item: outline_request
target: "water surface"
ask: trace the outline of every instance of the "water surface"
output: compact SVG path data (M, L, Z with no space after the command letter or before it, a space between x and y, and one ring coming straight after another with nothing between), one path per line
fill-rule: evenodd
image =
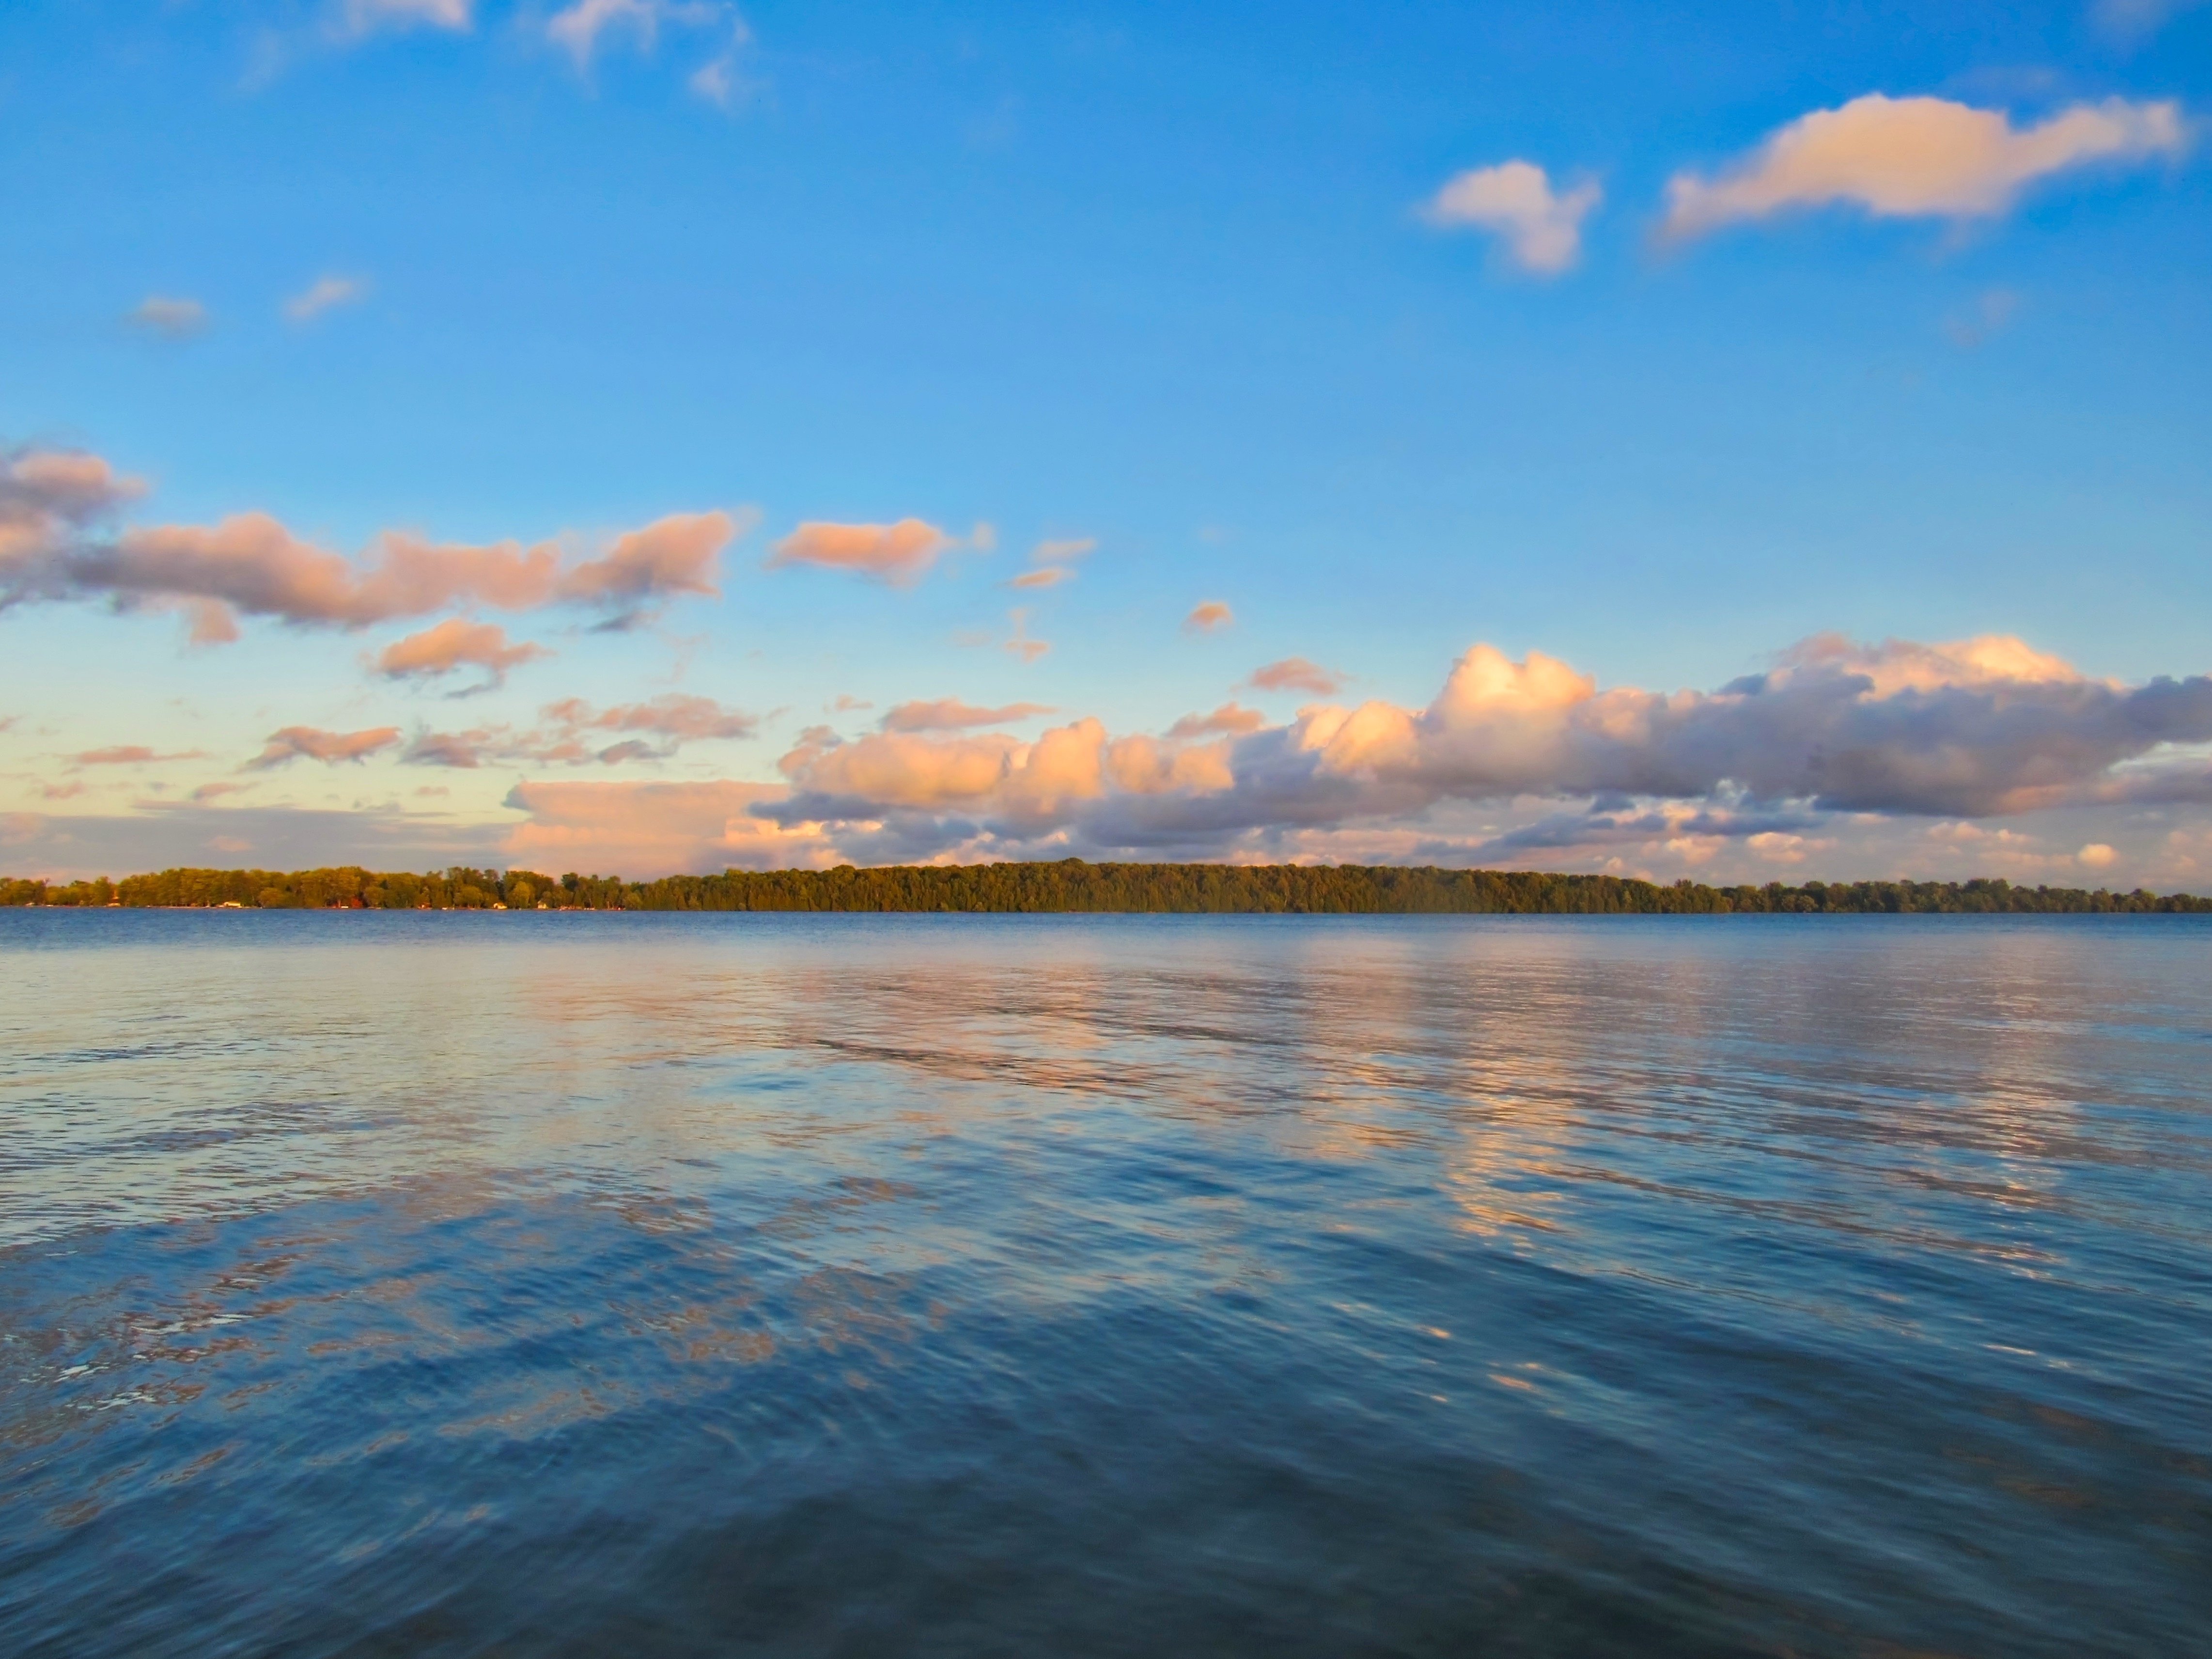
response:
M2212 918L992 918L0 911L0 1650L12 1655L1404 1654L2177 1655L2203 1652L2212 1589Z

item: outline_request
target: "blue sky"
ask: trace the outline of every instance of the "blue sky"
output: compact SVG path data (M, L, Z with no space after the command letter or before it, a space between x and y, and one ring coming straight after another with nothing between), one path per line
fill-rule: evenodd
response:
M2212 105L2212 9L2149 4L1923 8L850 7L428 0L94 2L0 15L0 438L15 459L19 565L0 623L0 866L52 874L177 862L492 860L650 871L850 857L1145 856L1407 858L1741 878L1988 872L2032 879L2212 884L2205 710L2144 715L2140 689L2212 670L2212 188L2199 125ZM235 605L243 566L150 567L133 540L253 512L369 571L392 531L446 546L553 540L571 567L669 514L729 514L709 571L623 609L548 599L507 609L462 586L426 610ZM1776 693L1859 675L1790 732L1622 736L1620 692L1717 694L1780 666ZM1445 709L1438 689L1474 644L1568 663L1592 688ZM378 653L454 616L542 653L507 670L388 676ZM915 522L937 535L921 568L822 564L798 527ZM1572 249L1527 258L1527 215L1442 206L1455 180L1486 203L1512 162L1537 168ZM76 455L140 483L52 518L35 458ZM1375 703L1421 716L1379 749L1337 742L1320 710ZM884 732L893 708L941 700L1053 713ZM391 741L246 769L287 728ZM1838 791L1815 764L1842 744L1911 784ZM1037 738L1095 719L1073 769L1045 790ZM191 644L179 605L232 604L234 641ZM2033 657L1889 651L2009 635ZM1669 204L1695 189L1739 204L1686 230ZM1260 726L1165 735L1234 699ZM1073 574L1050 587L1005 585L1044 562ZM1791 173L1793 133L1828 146Z

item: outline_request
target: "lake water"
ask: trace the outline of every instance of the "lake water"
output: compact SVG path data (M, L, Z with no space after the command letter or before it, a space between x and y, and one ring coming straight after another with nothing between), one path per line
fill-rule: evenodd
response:
M61 912L0 911L0 1653L84 1655L2203 1655L2212 1627L2212 918L1074 918Z

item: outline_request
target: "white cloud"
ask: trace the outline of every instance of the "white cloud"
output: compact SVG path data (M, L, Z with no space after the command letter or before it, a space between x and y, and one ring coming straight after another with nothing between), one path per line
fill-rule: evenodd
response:
M300 293L288 299L283 305L284 314L296 324L309 321L332 309L357 303L367 297L371 286L367 279L325 274Z
M1563 193L1555 191L1544 168L1522 159L1463 172L1448 181L1426 204L1423 212L1431 223L1445 228L1475 227L1498 234L1516 263L1533 272L1555 276L1572 267L1580 257L1582 222L1602 199L1602 190L1595 180L1584 180Z
M2100 161L2129 161L2181 153L2189 136L2176 102L2132 102L2117 98L2073 106L2031 127L2015 128L2006 112L1926 96L1894 99L1875 93L1802 117L1776 131L1750 157L1717 178L1683 171L1668 182L1665 231L1674 237L1686 237L1792 208L1851 203L1878 216L1965 218L2002 214L2028 185L2057 173Z

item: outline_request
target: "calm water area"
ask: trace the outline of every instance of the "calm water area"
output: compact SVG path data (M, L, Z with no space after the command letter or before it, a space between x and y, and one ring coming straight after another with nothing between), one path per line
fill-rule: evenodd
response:
M2212 918L947 917L0 911L0 1655L2205 1655L2212 1643Z

